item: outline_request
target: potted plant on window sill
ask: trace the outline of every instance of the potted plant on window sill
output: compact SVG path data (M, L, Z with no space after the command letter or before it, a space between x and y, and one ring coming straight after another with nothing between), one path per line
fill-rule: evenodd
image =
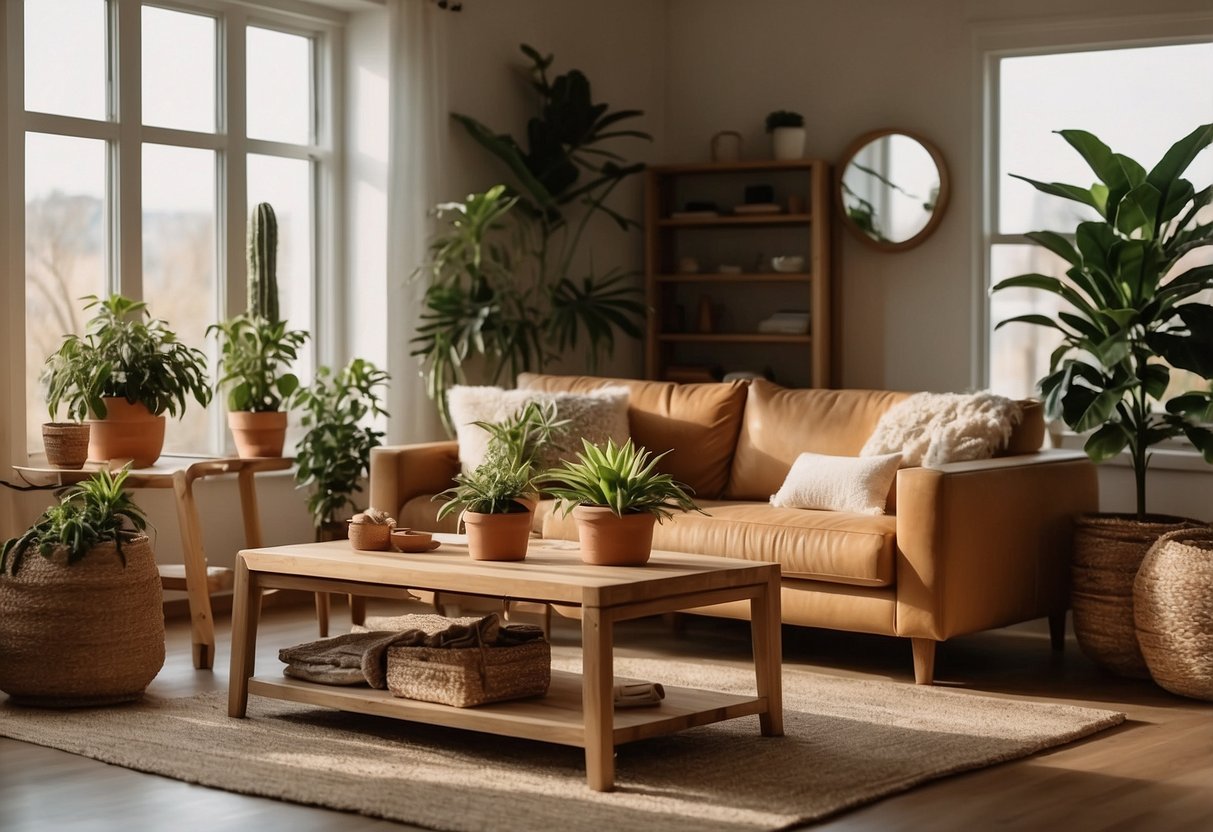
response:
M1079 152L1101 181L1089 187L1025 180L1042 192L1076 201L1097 212L1099 219L1078 223L1073 242L1052 231L1033 232L1026 236L1067 262L1066 280L1040 274L1023 274L1000 282L991 291L1022 287L1045 291L1059 298L1064 309L1054 317L1038 314L1020 315L997 325L1021 322L1053 329L1061 334L1061 345L1052 353L1048 375L1039 382L1049 418L1061 418L1073 431L1088 435L1084 451L1098 463L1127 451L1135 473L1136 513L1087 515L1076 519L1072 603L1075 632L1082 650L1098 663L1122 675L1149 675L1136 640L1132 605L1134 577L1148 548L1164 533L1196 525L1196 521L1146 513L1146 477L1152 445L1173 438L1185 438L1213 464L1213 433L1206 426L1213 418L1213 306L1195 297L1213 288L1213 265L1199 265L1175 275L1175 265L1190 252L1213 244L1213 224L1199 224L1196 215L1213 202L1213 184L1198 191L1183 175L1191 163L1213 140L1212 124L1201 126L1171 147L1151 170L1110 149L1088 131L1064 130L1059 134ZM1206 381L1204 389L1170 393L1173 369L1189 372Z
M163 665L165 649L161 584L143 513L123 489L127 471L112 476L105 470L71 488L20 537L9 539L0 550L0 674L0 687L17 703L53 707L111 704L138 698Z
M84 336L68 335L61 346L45 363L44 376L48 384L48 408L53 414L64 404L69 417L78 421L90 417L89 458L96 460L130 459L135 468L151 467L163 451L166 412L175 417L183 416L189 397L205 408L211 397L204 353L181 342L162 319L150 319L146 304L115 293L104 300L89 295L84 309L96 309Z
M630 439L620 447L609 439L603 447L584 441L576 462L565 461L562 466L543 473L545 491L558 499L566 516L571 510L577 525L583 562L599 565L643 565L650 558L654 525L672 518L675 511L702 511L689 496L688 487L655 470L656 465L665 454L654 457L643 447L634 446Z

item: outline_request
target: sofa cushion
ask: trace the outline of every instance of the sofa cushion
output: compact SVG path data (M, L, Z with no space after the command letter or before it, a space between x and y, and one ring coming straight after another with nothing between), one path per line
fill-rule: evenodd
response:
M892 586L894 579L896 517L772 507L766 503L701 501L708 514L683 513L655 528L653 549L774 562L780 563L783 577L861 586ZM577 530L572 516L565 517L541 505L543 538L577 540Z
M756 378L751 384L725 496L731 499L748 500L766 500L780 488L796 458L804 452L841 456L857 456L884 412L910 394L883 391L814 389L790 389Z
M518 387L528 390L586 392L605 386L623 385L630 393L628 413L630 433L634 442L655 453L672 451L657 464L659 470L690 486L697 496L708 499L719 497L727 482L746 397L747 383L741 382L693 384L579 376L565 376L524 373L517 378Z
M901 454L860 457L842 457L805 452L800 455L793 464L787 478L770 500L772 506L778 507L850 512L871 515L884 514L887 500L899 466Z

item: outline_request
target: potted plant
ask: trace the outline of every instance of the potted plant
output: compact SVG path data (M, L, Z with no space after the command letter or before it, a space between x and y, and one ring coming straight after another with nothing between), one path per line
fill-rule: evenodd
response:
M228 421L240 458L277 457L282 455L287 429L287 415L284 405L299 387L299 378L288 369L309 336L306 331L289 329L279 316L276 270L277 225L272 206L261 202L254 210L249 227L248 280L248 307L245 313L209 327L207 333L216 335L220 345L220 357L218 386L227 390Z
M70 418L80 420L92 416L88 457L97 460L130 459L135 468L150 467L159 457L164 443L165 415L182 416L190 396L205 408L211 397L204 353L180 342L164 320L151 319L145 303L114 294L103 300L89 295L85 309L96 309L84 336L68 335L59 349L47 359L43 372L48 384L48 408L53 415L64 404Z
M373 508L369 508L364 511L355 514L349 519L347 534L352 548L367 551L380 551L388 549L390 545L392 532L396 525L395 520L385 511Z
M765 129L772 137L773 156L777 160L795 160L803 157L806 134L804 116L796 112L783 110L778 110L768 114L765 120Z
M1083 157L1100 181L1090 187L1025 180L1042 192L1079 202L1099 216L1078 224L1073 240L1048 230L1026 235L1067 262L1066 280L1040 274L1024 274L1001 281L991 291L1022 287L1044 291L1058 298L1063 308L1055 317L1037 314L1023 315L998 323L999 327L1020 321L1059 332L1061 344L1052 354L1048 374L1039 383L1048 416L1087 436L1084 450L1097 463L1127 451L1134 470L1136 513L1088 515L1077 519L1072 602L1076 635L1085 652L1101 664L1127 675L1147 675L1134 632L1132 597L1133 578L1148 548L1164 533L1194 524L1191 520L1147 514L1146 476L1151 447L1165 440L1186 439L1213 463L1213 433L1205 426L1213 417L1213 393L1207 383L1213 376L1213 307L1197 296L1213 287L1213 265L1199 265L1176 274L1176 264L1193 250L1213 244L1213 225L1198 223L1197 214L1213 201L1213 185L1199 190L1182 176L1195 157L1213 141L1213 124L1201 126L1172 146L1149 172L1131 158L1115 153L1089 132L1065 129L1058 133ZM1203 389L1172 393L1174 371L1186 371L1206 381Z
M302 424L306 431L295 451L297 487L313 487L306 506L312 515L318 539L335 539L345 535L345 524L338 522L338 514L345 509L359 510L352 496L362 490L361 481L368 469L371 449L381 444L383 432L363 423L368 418L389 415L381 408L379 391L389 380L388 374L366 360L356 359L337 372L323 366L317 370L315 381L309 386L300 388L292 398L291 404L302 410Z
M65 491L58 504L47 509L23 535L7 540L0 551L0 675L0 687L19 703L53 707L109 704L138 698L163 665L165 642L161 584L152 549L144 532L147 518L123 488L127 469L112 476L105 470Z
M508 455L490 453L480 465L470 473L461 473L455 476L456 485L435 497L447 497L447 502L439 509L438 520L459 509L468 535L469 556L474 560L519 561L525 559L532 525L532 509L523 501L534 492L533 469L528 465L513 465Z
M655 470L664 453L654 457L643 447L634 446L630 439L621 447L609 439L604 447L584 441L576 462L568 462L543 474L546 492L559 499L565 515L571 511L577 524L583 562L601 565L642 565L648 561L651 551L654 524L672 518L675 511L702 511L689 496L688 487Z
M544 402L531 401L512 415L497 422L478 421L471 423L490 434L485 458L501 459L500 464L516 470L533 480L538 472L538 463L543 449L555 433L569 424L569 420L558 420L556 403L550 401ZM533 511L540 497L537 489L519 497L519 501Z

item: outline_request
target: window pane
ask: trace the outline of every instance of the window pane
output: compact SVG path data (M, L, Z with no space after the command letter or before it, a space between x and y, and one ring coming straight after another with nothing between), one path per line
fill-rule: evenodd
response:
M107 17L105 0L38 0L24 4L25 109L35 111L97 119L107 118L106 94L107 66L106 54Z
M277 273L281 314L294 329L312 330L313 310L312 276L313 266L313 242L312 177L311 162L250 153L248 157L248 204L250 208L261 202L269 202L276 213L278 225ZM312 377L314 344L310 341L301 353L295 371L305 381Z
M26 279L26 414L27 448L36 451L41 449L40 424L48 419L44 392L38 380L44 360L59 346L65 333L82 334L88 317L79 298L91 294L104 295L107 285L106 240L106 147L104 141L29 133L26 137L25 215Z
M146 6L142 10L142 111L144 124L169 128L214 132L216 123L216 21L209 17Z
M1000 62L999 230L1007 234L1042 229L1072 232L1078 220L1094 218L1094 212L1070 201L1041 194L1025 182L1010 178L1011 172L1039 180L1088 186L1096 179L1079 154L1052 130L1081 129L1094 133L1114 151L1129 156L1149 169L1174 142L1208 120L1213 108L1213 44L1183 45L1006 58ZM1204 153L1188 171L1187 177L1196 184L1213 180L1213 154Z
M1050 353L1060 344L1060 334L1051 329L1030 324L1013 323L991 333L990 350L990 388L996 392L1015 398L1038 397L1037 383L1047 372ZM1067 265L1064 260L1036 245L995 245L991 251L991 272L992 284L1012 276L1032 272L1063 278ZM992 293L990 302L992 327L1003 320L1025 314L1042 314L1053 318L1063 306L1063 301L1050 293L1034 289L1014 288Z
M143 149L143 274L144 296L152 316L166 320L183 342L211 354L210 367L214 367L213 343L204 338L206 327L218 319L215 251L216 205L216 159L212 150L146 144ZM211 450L209 413L191 401L181 422L169 419L165 447L171 450L194 452Z
M247 133L251 138L301 144L311 143L312 135L312 42L310 38L249 26L247 34Z

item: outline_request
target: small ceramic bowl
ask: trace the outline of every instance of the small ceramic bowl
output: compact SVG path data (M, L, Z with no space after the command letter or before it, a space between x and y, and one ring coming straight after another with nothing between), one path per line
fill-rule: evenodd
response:
M781 273L795 273L804 271L805 259L800 256L777 256L772 258L771 265L774 271Z
M430 533L406 529L397 529L391 533L391 541L393 546L401 552L417 552L428 551L438 546Z

